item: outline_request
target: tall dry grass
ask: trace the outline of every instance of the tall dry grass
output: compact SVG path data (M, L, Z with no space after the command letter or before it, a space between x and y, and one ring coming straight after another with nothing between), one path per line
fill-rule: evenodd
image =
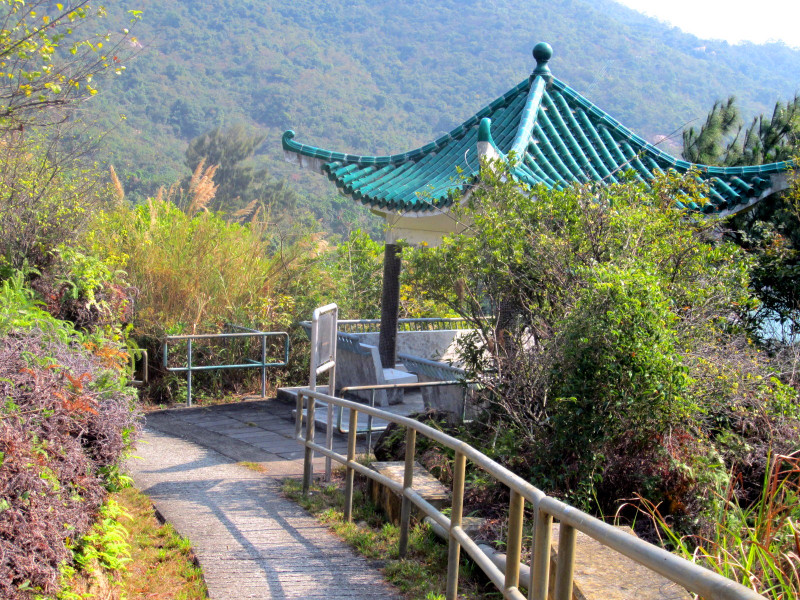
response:
M185 189L176 184L159 190L155 197L136 207L121 205L97 217L90 238L93 250L110 264L127 272L129 281L138 290L133 334L143 338L158 338L171 333L216 332L227 321L263 328L285 329L320 302L325 303L336 292L336 284L328 273L329 254L327 244L320 234L297 232L286 235L270 224L269 211L261 205L254 205L235 217L247 219L247 224L231 222L208 209L217 188L213 180L217 167L200 161Z
M711 534L706 536L680 536L670 528L656 506L643 500L645 508L665 537L664 541L677 553L709 569L738 582L773 600L793 600L800 597L800 450L789 455L774 455L767 469L761 496L753 506L742 506L735 496L731 487L720 503Z
M232 315L237 307L252 304L255 299L269 293L274 267L269 259L269 243L242 226L228 224L214 214L205 212L191 216L167 200L155 198L134 209L121 208L100 218L94 238L95 245L102 245L108 254L117 256L139 294L136 303L135 333L146 337L162 335L166 332L196 332ZM195 202L188 206L193 211L202 210L202 204Z

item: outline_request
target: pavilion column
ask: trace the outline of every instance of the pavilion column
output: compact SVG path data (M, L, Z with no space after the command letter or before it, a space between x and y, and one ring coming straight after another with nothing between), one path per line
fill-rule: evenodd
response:
M385 243L383 278L379 346L379 350L382 366L386 368L394 368L396 361L396 344L398 324L401 262L401 250L398 244L391 243Z

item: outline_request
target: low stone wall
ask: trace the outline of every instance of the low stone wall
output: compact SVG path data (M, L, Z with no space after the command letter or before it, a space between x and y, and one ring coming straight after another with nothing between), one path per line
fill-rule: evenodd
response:
M399 331L396 346L398 354L406 354L432 360L450 363L457 361L456 348L458 339L472 330L435 330L433 331ZM358 337L363 343L378 346L379 332L373 332L369 333L359 333L351 334Z

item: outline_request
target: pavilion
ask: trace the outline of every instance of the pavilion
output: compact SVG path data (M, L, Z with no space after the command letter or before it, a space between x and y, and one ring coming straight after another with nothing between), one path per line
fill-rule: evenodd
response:
M400 259L398 241L402 239L412 244L437 244L444 234L456 231L457 223L447 214L455 198L481 183L480 165L483 157L507 162L513 153L511 173L525 183L555 188L584 183L614 184L624 175L646 183L664 171L685 174L692 169L709 188L708 200L701 207L684 196L676 199L676 206L712 215L726 216L748 209L760 201L787 188L794 161L744 167L715 167L679 160L641 138L551 74L548 64L553 50L547 43L538 43L532 51L537 64L531 76L488 105L447 134L415 150L387 156L355 155L321 149L294 141L294 131L285 131L281 140L287 161L323 173L346 195L366 205L387 221L379 351L384 367L394 367L399 298Z

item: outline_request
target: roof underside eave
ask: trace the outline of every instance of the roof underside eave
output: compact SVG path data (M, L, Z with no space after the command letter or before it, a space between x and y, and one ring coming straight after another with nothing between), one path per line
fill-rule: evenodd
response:
M789 170L776 173L770 176L770 186L764 190L757 196L750 198L747 202L727 210L720 211L717 213L720 217L724 218L748 211L761 201L785 191L791 186L789 174Z
M302 168L324 174L325 172L323 168L326 163L322 159L305 155L291 150L284 149L284 157L285 161L291 164L299 166Z

